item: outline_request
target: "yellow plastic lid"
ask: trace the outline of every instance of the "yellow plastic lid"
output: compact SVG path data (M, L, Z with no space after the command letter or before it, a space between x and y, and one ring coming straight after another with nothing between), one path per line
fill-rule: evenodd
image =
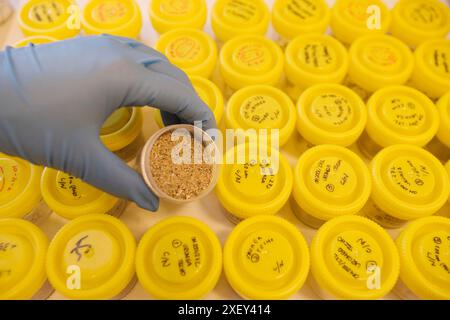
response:
M12 45L13 47L18 48L27 46L32 43L32 44L36 45L40 44L44 44L54 42L58 40L56 39L51 37L45 36L30 36L32 37L27 37L17 42Z
M409 223L396 240L396 242L400 257L400 279L414 294L423 299L431 299L435 300L439 299L446 300L450 300L450 279L449 275L450 255L450 218L434 216L416 220Z
M450 40L446 39L439 39L425 42L416 49L414 54L415 60L415 68L411 78L414 85L419 89L424 92L432 98L439 98L450 91Z
M223 116L224 108L224 99L222 93L215 83L209 80L202 77L196 76L191 76L190 79L193 86L195 90L201 99L213 112L217 124L220 124ZM164 125L161 117L161 113L159 109L154 109L154 117L157 124L161 129Z
M89 215L97 213L107 213L117 205L120 200L115 197L93 187L69 174L46 167L42 175L41 183L42 195L47 205L59 215L67 219L73 219L85 215Z
M319 84L309 88L302 93L297 103L298 120L297 121L297 129L302 136L309 142L315 145L326 144L334 144L344 146L349 146L356 142L364 130L367 119L367 113L366 106L360 96L350 89L344 86L335 84Z
M272 22L275 29L284 39L292 39L301 34L312 33L325 33L330 21L330 10L326 2L323 0L310 1L306 0L276 0L272 9Z
M292 171L286 158L277 150L272 150L271 148L263 149L259 146L255 150L249 147L250 143L237 145L226 152L225 159L216 187L216 195L223 206L228 212L241 219L245 219L253 216L262 215L274 215L282 208L289 198L292 190L293 180Z
M334 297L344 299L379 299L389 293L396 283L399 273L399 256L394 242L388 233L376 223L364 217L349 215L333 219L325 223L317 232L312 240L310 249L311 253L311 272L319 286ZM376 267L380 268L380 287L373 286L371 277L376 276Z
M450 149L450 91L440 99L437 104L437 108L439 113L440 120L440 124L439 129L437 133L437 138Z
M346 148L340 146L328 145L321 145L309 149L300 156L294 171L294 177L293 196L298 205L306 212L318 219L324 220L328 220L337 216L357 214L362 209L369 198L371 193L371 179L369 171L365 162L354 153Z
M296 118L295 106L290 98L282 91L274 87L263 85L249 86L239 90L229 99L226 110L226 127L234 129L253 129L257 130L262 129L268 129L268 134L270 134L272 129L279 129L279 144L284 145L290 138L295 128Z
M215 68L217 60L217 46L211 37L206 33L200 30L192 28L185 28L170 31L162 35L156 43L155 48L162 53L175 65L183 70L189 75L195 75L210 78Z
M128 286L135 274L135 261L136 241L126 225L118 219L107 215L94 214L77 218L61 228L50 243L47 258L46 266L48 278L50 282L56 290L67 298L87 300L111 299L117 296ZM77 282L80 282L77 290Z
M418 147L409 145L395 145L386 148L379 152L373 159L370 164L370 168L373 183L372 190L372 199L379 208L390 215L401 220L411 220L431 215L435 213L445 204L449 197L450 191L450 183L448 176L444 167L437 158L427 151Z
M123 149L134 141L142 132L143 118L142 110L139 107L129 108L124 107L116 111L107 119L102 128L100 134L101 140L108 149L112 151L117 151Z
M376 142L380 147L386 147L395 144L408 144L420 146L426 145L435 135L439 127L439 115L435 106L429 98L419 91L409 87L403 86L391 86L379 90L373 94L367 102L368 116L366 131L370 138Z
M69 8L75 4L70 0L28 0L23 5L20 10L18 17L19 26L25 36L47 36L59 39L64 39L76 36L80 30L75 28L69 28L68 22L70 18Z
M308 275L310 264L309 250L306 241L298 229L293 225L280 217L268 216L260 216L248 219L238 224L230 234L225 244L224 251L224 270L228 281L235 291L245 298L262 300L287 299L298 291L303 285Z
M348 73L351 80L367 91L372 92L390 85L403 85L410 77L414 68L414 62L413 55L409 47L394 37L385 35L369 35L357 39L352 45L349 51L350 61Z
M224 81L227 85L236 90L246 86L258 84L277 85L280 81L283 72L284 64L284 59L282 50L275 42L262 36L250 35L244 35L235 38L225 43L220 53L220 70Z
M387 6L380 0L337 0L331 10L331 20L330 22L333 34L336 38L346 44L350 44L358 38L364 35L371 34L383 34L388 31L391 21L391 13ZM376 22L377 18L381 19L379 27L374 24L369 27L368 23L373 19L370 18L375 18L373 22ZM378 8L379 13L376 11L371 8Z
M394 7L392 11L392 22L390 28L391 34L409 45L414 47L430 39L445 38L450 29L450 11L446 5L437 0L400 0Z
M142 20L139 7L134 0L90 0L83 10L82 21L83 29L87 35L91 35L108 34L132 38L138 38L142 25Z
M155 30L160 34L162 34L171 30L181 28L191 28L202 29L205 24L207 16L207 8L205 0L154 0L150 2L149 13L150 19Z
M16 157L11 157L4 154L0 153L0 218L22 218L33 210L39 203L41 199L40 181L42 172L42 167L33 165L26 161Z
M217 237L207 225L196 219L188 217L172 217L159 222L148 230L140 241L137 251L136 260L136 271L140 283L148 293L158 299L189 300L202 298L216 286L222 271L222 252L221 245Z
M221 42L225 42L236 36L245 34L258 35L264 35L268 29L270 21L270 15L268 7L263 0L217 0L213 6L211 20L213 30L216 36Z
M346 48L338 41L331 36L319 34L308 34L299 36L290 42L286 48L285 53L286 63L285 68L286 76L290 82L301 87L308 87L320 83L341 83L344 79L348 70L348 56Z
M48 240L43 232L37 227L31 223L21 219L2 219L0 222L0 300L23 300L30 299L39 291L46 281L45 261L48 245Z

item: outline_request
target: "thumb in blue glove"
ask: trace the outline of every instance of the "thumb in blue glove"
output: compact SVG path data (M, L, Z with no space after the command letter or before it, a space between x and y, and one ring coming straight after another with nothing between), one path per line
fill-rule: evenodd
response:
M165 124L181 121L188 123L203 121L204 130L217 127L212 112L200 99L184 73L169 63L165 56L132 39L106 36L83 37L50 44L15 49L9 48L0 53L0 151L15 156L21 157L33 163L50 167L67 172L106 192L135 202L142 208L154 211L158 208L158 199L146 186L142 177L106 148L100 141L99 133L104 122L114 111L123 106L154 106L162 111Z

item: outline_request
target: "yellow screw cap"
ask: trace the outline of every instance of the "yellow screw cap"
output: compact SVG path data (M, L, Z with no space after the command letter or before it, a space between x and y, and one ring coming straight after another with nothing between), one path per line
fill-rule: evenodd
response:
M220 53L220 70L225 83L235 90L240 89L246 86L258 84L275 85L279 83L283 72L284 62L283 52L279 46L273 41L262 36L248 35L244 35L235 38L225 43Z
M392 11L392 21L390 29L392 35L398 38L413 47L417 46L428 40L440 38L445 38L450 29L450 12L446 5L437 0L400 0L394 7Z
M138 38L142 27L142 20L139 7L134 0L90 0L84 9L82 16L82 23L84 31L89 35L108 34L132 38Z
M298 132L309 142L315 145L326 144L334 144L344 146L349 146L355 143L364 130L367 119L367 113L365 104L359 96L352 90L344 86L335 84L319 84L309 88L303 92L297 103L297 110L298 114L297 127Z
M380 0L337 0L332 8L331 17L331 27L334 36L345 44L350 44L358 38L368 34L383 34L387 32L391 22L391 14L387 6ZM379 26L375 24L369 28L369 24L371 21L371 17L382 19Z
M97 213L108 213L119 203L120 199L106 193L91 186L79 179L69 174L46 167L42 175L41 183L42 195L47 205L59 215L67 219L73 219L85 215L89 215Z
M272 129L279 129L279 144L284 145L290 138L295 128L296 119L295 106L289 97L282 91L274 87L263 85L255 85L249 86L239 90L232 96L228 102L226 110L226 127L234 129L253 129L258 130L263 129L267 129L268 136L272 133Z
M166 56L170 61L189 75L195 75L210 78L215 68L217 60L217 48L215 43L211 37L206 33L200 30L191 28L186 28L184 29L178 29L170 31L162 35L156 44L155 48Z
M122 108L116 111L107 119L102 128L100 134L101 140L108 149L112 151L117 151L123 149L134 141L142 132L143 118L142 110L137 107L133 108Z
M226 163L222 167L221 173L216 186L216 194L220 202L228 212L241 219L245 219L253 216L262 215L274 215L283 207L289 198L292 190L293 181L292 172L288 162L284 156L277 150L268 149L255 150L249 147L249 143L237 145L226 152L225 159ZM255 149L261 149L260 145Z
M149 11L150 19L155 30L160 34L162 34L171 30L181 28L191 28L202 29L207 19L207 6L205 0L153 0L150 4Z
M315 235L311 243L311 272L319 287L336 298L345 299L379 299L389 293L397 281L399 273L399 256L394 242L386 231L373 221L360 216L342 216L326 222ZM370 278L378 267L380 272L380 288L371 287Z
M324 0L309 1L301 0L276 0L272 10L272 22L275 29L284 39L292 39L301 34L312 33L325 33L330 21L330 9Z
M449 275L450 255L450 218L434 216L420 219L409 223L396 240L397 247L400 255L400 279L414 294L423 299L434 299L450 300L450 279Z
M80 30L76 28L70 28L68 22L70 18L69 7L74 6L73 1L69 0L28 0L23 5L18 16L19 27L26 36L47 36L59 39L64 39L76 36Z
M437 133L437 138L450 149L450 92L445 95L438 101L437 106L440 118L440 124L439 129Z
M296 227L282 218L271 216L260 216L248 219L240 223L231 233L226 242L224 249L224 270L229 283L238 294L247 299L287 299L298 291L303 285L308 275L310 260L307 243L302 235Z
M371 178L367 167L363 160L359 158L356 154L343 147L330 145L321 145L309 149L300 156L294 171L294 177L293 196L298 205L306 212L318 219L323 220L329 220L337 216L357 214L364 206L370 196L371 190Z
M45 261L48 245L48 240L45 235L38 227L27 221L19 219L4 219L0 221L0 299L13 300L23 300L30 299L39 291L46 281Z
M38 45L39 44L44 44L54 42L58 40L56 39L51 37L45 36L30 36L32 37L27 37L13 44L12 46L16 48L24 47L29 45L30 44Z
M26 161L19 158L13 157L0 153L0 218L21 218L28 214L37 206L41 199L40 181L42 172L42 167L33 165Z
M308 34L299 36L290 42L286 48L285 53L286 62L285 69L286 76L291 83L304 88L321 83L341 83L347 74L348 66L348 56L347 51L342 44L331 36L319 34Z
M445 204L449 197L450 191L450 182L445 169L438 159L434 157L431 153L415 146L405 145L395 145L386 148L379 152L373 159L370 164L370 169L372 176L373 185L372 190L372 199L379 208L390 215L401 220L410 220L428 216L434 214Z
M51 242L48 251L46 267L49 281L57 291L68 298L85 300L110 299L119 295L130 284L135 272L135 259L136 241L126 225L116 218L105 215L94 214L87 216L80 217L68 223L60 229ZM71 288L71 277L75 279L79 276L80 289ZM73 280L74 285L78 282Z
M190 79L193 86L196 92L204 103L212 110L217 124L220 124L223 116L224 108L224 99L222 93L215 83L209 80L198 76L191 76ZM158 126L161 128L164 126L161 116L161 113L159 109L154 109L154 118Z
M195 219L188 217L171 217L158 223L148 230L139 243L136 258L136 269L139 282L149 294L159 299L189 300L202 298L216 286L222 271L222 252L220 243L217 237L207 225Z
M369 35L357 39L352 45L349 52L350 62L348 73L351 80L364 89L370 92L373 92L384 87L391 85L402 85L409 79L413 71L414 65L414 60L411 50L403 43L399 40L391 36L383 35Z
M414 53L415 61L415 67L411 79L413 85L423 92L424 92L431 98L439 98L450 91L450 40L444 39L426 41L418 47Z
M211 20L213 30L216 36L221 42L225 42L236 36L245 34L260 35L264 35L268 28L270 21L270 16L269 9L263 0L217 0L213 6Z
M379 146L386 147L395 144L407 144L416 145L421 147L427 144L435 135L439 127L439 115L435 106L429 98L419 91L409 87L403 86L391 86L377 91L371 97L367 103L368 111L368 118L366 131L370 138L376 142Z

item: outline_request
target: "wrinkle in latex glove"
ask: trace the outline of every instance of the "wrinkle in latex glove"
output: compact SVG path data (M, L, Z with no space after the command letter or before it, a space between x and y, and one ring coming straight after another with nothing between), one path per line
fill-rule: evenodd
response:
M171 64L163 55L148 47L131 39L108 36L96 36L79 38L48 44L15 49L9 48L0 53L0 151L12 155L21 157L33 163L55 168L73 174L96 187L116 196L136 202L140 207L150 210L157 210L158 200L145 184L141 176L103 146L98 135L104 122L114 111L123 106L151 106L159 108L165 114L170 114L165 123L203 121L204 129L214 128L216 124L212 113L195 92L186 75Z

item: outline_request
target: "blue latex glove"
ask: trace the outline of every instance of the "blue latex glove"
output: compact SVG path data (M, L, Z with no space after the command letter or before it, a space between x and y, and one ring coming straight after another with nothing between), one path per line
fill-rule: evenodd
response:
M185 122L204 121L204 129L215 127L216 123L210 110L198 97L185 74L169 63L163 55L133 39L106 36L84 37L55 43L16 49L8 48L0 54L0 151L10 155L18 156L31 162L65 171L113 195L136 202L142 208L154 211L158 208L158 199L146 186L141 176L103 146L99 137L100 129L107 118L117 109L123 106L153 106L162 110L165 123L181 121Z

